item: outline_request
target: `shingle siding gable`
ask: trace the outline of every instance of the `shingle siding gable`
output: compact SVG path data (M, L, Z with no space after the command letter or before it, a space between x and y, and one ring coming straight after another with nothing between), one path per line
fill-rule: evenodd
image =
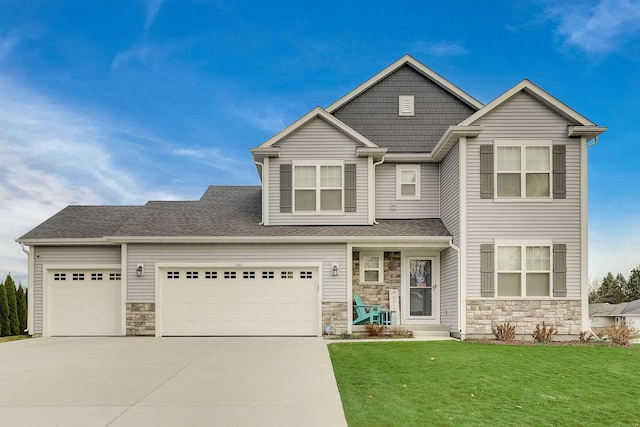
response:
M336 117L378 145L389 148L389 152L430 152L448 127L457 124L475 112L473 108L467 105L444 89L410 67L405 65L334 112ZM415 95L415 117L399 117L398 112L398 99L399 95Z

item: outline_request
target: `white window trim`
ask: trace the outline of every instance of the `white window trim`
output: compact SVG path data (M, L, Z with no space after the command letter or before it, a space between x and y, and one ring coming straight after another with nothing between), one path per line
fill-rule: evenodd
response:
M529 202L533 201L540 202L549 202L553 200L553 145L551 140L494 140L494 169L493 173L494 189L494 200L499 201L520 201ZM527 197L526 194L526 147L530 146L548 146L550 151L549 162L549 195L546 197ZM520 197L499 197L498 194L498 152L497 147L520 147L521 151L521 169L518 173L520 174ZM499 172L502 173L517 173L515 172Z
M384 283L384 252L377 252L369 251L367 252L360 252L360 283ZM378 269L377 267L378 275L378 281L366 281L365 277L364 258L368 256L377 256L379 260ZM374 269L367 269L367 271L374 271Z
M553 273L554 269L553 262L553 242L549 240L496 240L494 243L494 277L495 299L503 299L508 300L519 299L523 300L542 299L562 299L553 296ZM550 253L549 272L549 295L545 296L532 296L530 297L526 295L526 276L527 272L526 263L526 247L538 246L549 247ZM521 249L521 269L518 271L504 270L499 273L521 273L521 291L520 296L498 296L498 247L504 247L506 246L519 246ZM534 270L531 272L547 272L540 270Z
M396 164L396 200L421 200L421 164ZM401 176L403 171L416 171L416 181L415 186L416 190L416 194L412 196L403 196L401 193Z
M340 160L297 160L292 162L292 215L311 215L315 216L328 215L345 215L345 193L344 170L344 161ZM315 189L316 195L316 211L296 211L295 206L296 187L295 182L295 176L296 166L315 166L316 170L316 185ZM340 166L341 170L341 175L342 187L340 188L342 197L340 210L320 210L321 206L321 195L320 178L321 180L320 170L322 166ZM338 188L329 187L325 189L338 189ZM309 188L301 187L300 189L311 189Z

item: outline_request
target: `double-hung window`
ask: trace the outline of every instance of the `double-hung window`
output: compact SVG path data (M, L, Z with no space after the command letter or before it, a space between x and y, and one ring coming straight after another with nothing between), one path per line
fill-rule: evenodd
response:
M363 282L383 282L383 257L382 253L360 253L360 280Z
M551 297L551 245L505 245L496 247L497 251L496 263L497 285L497 297L503 297Z
M420 172L421 168L419 164L417 165L396 165L396 199L420 199Z
M498 198L551 198L551 165L552 159L550 142L540 142L538 143L527 143L520 145L513 145L508 143L496 145L496 193Z
M314 212L343 212L343 167L342 163L335 163L333 164L300 164L294 165L294 211L311 213Z

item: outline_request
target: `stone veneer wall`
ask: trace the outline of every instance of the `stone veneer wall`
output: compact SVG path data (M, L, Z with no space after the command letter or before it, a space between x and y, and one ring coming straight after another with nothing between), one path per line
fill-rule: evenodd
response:
M491 300L481 299L467 301L467 328L466 332L468 336L475 336L480 335L493 338L491 327L506 322L516 326L516 334L525 337L530 337L536 326L544 321L547 326L554 326L558 331L558 335L579 335L581 331L581 300L576 300Z
M155 336L155 303L126 303L126 336Z
M359 252L353 252L353 261L352 268L353 276L352 280L353 288L353 295L359 295L365 305L379 305L384 309L389 310L389 289L398 289L400 292L401 284L401 252L384 252L383 268L384 270L384 284L367 282L360 283Z
M347 313L347 302L322 302L322 321L323 335L325 332L324 327L329 324L331 327L331 334L337 334L346 333L348 324Z

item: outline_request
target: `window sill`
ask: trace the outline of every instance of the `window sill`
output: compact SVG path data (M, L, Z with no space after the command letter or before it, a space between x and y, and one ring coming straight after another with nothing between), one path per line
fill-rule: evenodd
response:
M487 200L492 200L498 203L514 203L512 202L519 203L550 203L555 200L552 198L499 198L495 197L492 199L484 199ZM558 199L561 200L567 200L565 199Z

